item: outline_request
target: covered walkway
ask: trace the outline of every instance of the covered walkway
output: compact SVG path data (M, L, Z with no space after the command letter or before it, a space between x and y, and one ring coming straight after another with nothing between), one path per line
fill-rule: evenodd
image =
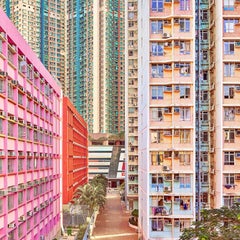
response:
M138 238L136 229L133 229L128 226L129 213L126 211L122 203L121 203L119 191L115 190L111 190L107 195L107 199L106 201L105 208L101 211L97 217L97 218L91 239L95 239L128 240L137 240Z

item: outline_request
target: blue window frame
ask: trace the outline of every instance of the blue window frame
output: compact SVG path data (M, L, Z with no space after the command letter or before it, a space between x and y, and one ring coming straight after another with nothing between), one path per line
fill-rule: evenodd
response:
M152 99L156 100L157 99L163 99L163 86L152 86L151 90L152 94Z
M151 7L152 11L163 12L163 8L164 0L152 0Z

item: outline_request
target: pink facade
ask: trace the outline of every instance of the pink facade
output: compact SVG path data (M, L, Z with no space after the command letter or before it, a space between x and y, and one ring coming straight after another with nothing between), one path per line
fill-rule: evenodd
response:
M0 121L0 240L11 239L53 239L60 228L60 155L61 148L60 143L60 125L61 107L60 103L61 91L60 87L45 68L13 25L2 10L0 10Z

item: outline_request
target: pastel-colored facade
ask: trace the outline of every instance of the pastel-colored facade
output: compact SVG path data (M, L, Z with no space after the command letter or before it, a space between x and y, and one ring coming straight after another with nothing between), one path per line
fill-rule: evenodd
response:
M165 240L178 239L183 229L190 226L195 217L195 100L195 27L195 1L172 1L150 0L148 1L138 1L138 72L138 143L138 185L139 207L139 230L141 239Z
M124 132L124 112L124 54L124 0L93 0L75 1L71 0L67 2L68 15L66 15L67 29L67 37L66 41L68 44L66 49L68 62L70 63L67 69L67 93L76 108L88 124L88 129L90 133L113 133Z
M21 34L38 56L53 77L61 82L63 91L65 91L65 32L64 34L65 26L65 0L41 0L37 1L19 0L18 1L12 0L0 0L0 6L5 12L17 28Z
M4 12L0 9L0 122L0 239L5 240L10 239L14 240L23 239L53 239L56 234L60 229L61 187L60 188L61 147L60 141L61 131L60 123L61 117L61 88L46 69L14 26L7 17Z
M212 2L210 10L211 24L212 28L210 38L213 54L211 62L212 74L211 82L212 94L210 95L211 107L213 112L212 123L214 130L214 137L211 164L211 172L213 177L212 181L211 198L210 202L213 207L228 206L232 205L234 201L240 202L240 114L240 64L240 43L239 39L240 29L240 1L223 1L218 1Z
M125 67L126 80L125 87L125 98L126 108L125 115L126 119L125 124L125 130L126 168L127 166L126 175L126 185L127 205L130 210L138 209L138 67L137 69L138 63L138 0L127 0L125 6L125 18L126 20L125 24L126 28L125 37L126 60Z
M88 182L88 136L87 125L72 103L67 97L63 97L63 108L62 139L63 149L62 156L63 165L62 170L63 196L63 204L68 204L72 200L74 192L78 187L83 185Z
M239 109L240 91L239 71L240 67L239 54L239 35L240 1L206 1L180 0L176 1L150 0L139 3L138 14L141 25L138 29L138 64L139 132L138 190L139 200L139 230L141 239L178 239L183 229L191 224L192 220L200 218L202 208L219 208L223 206L231 206L235 200L240 202L240 172L239 161L240 157L239 140L240 132Z

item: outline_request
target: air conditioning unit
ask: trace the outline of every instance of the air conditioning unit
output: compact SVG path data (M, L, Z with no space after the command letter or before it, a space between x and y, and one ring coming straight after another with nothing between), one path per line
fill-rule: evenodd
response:
M180 108L176 107L174 107L174 113L179 113L180 112Z
M169 171L171 169L167 166L163 166L163 171Z
M15 228L16 226L16 224L14 223L10 223L9 225L8 223L8 228Z
M177 68L175 69L180 68L180 64L178 63L174 63L174 68Z
M15 116L10 116L10 120L17 121L17 117Z
M5 153L2 149L0 152L0 157L3 156L5 156Z
M174 21L175 24L179 24L179 18L175 18Z
M6 39L6 33L5 32L1 32L0 34L2 37L2 38Z
M179 227L180 225L180 221L176 220L174 222L174 227Z
M236 174L238 175L235 175L235 180L240 181L240 174Z
M0 196L7 196L8 195L8 191L6 190L0 190Z
M215 174L215 169L213 167L211 170L211 174Z
M236 158L240 158L240 152L236 152L235 155Z
M32 156L32 152L27 152L27 156Z
M214 148L210 148L210 152L213 153L214 153L215 149Z
M7 72L1 71L0 72L0 77L7 77L8 76Z
M168 192L172 190L171 189L170 187L164 187L164 192Z
M34 212L38 212L39 211L39 207L35 207L34 210Z
M32 211L28 211L27 214L27 216L33 216L33 212Z
M18 85L18 81L17 80L13 80L11 81L12 85L17 86Z
M1 116L5 117L6 115L4 111L0 111L0 116Z
M168 33L163 33L163 38L169 38L170 36L170 34Z
M180 46L180 41L175 41L174 44L175 48L176 47Z
M20 221L18 222L23 222L27 219L26 218L25 216L20 216L18 220Z
M25 124L25 121L21 119L22 120L19 120L20 125L21 124Z
M11 192L17 192L18 188L17 190L17 187L12 187L10 188Z

